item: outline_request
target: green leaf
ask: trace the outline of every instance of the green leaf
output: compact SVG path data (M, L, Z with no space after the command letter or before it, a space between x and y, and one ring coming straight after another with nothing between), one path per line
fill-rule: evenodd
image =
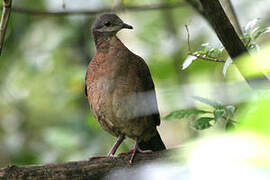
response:
M256 42L255 40L260 37L264 34L270 32L270 27L266 27L259 24L258 25L259 19L256 19L251 21L245 26L244 31L242 38L244 41L249 51L254 52L259 52L260 48L260 47Z
M220 120L224 117L226 113L225 109L218 109L214 110L214 117L216 122Z
M260 29L262 30L259 30L255 32L253 37L254 39L255 40L261 36L264 32L264 29Z
M164 117L164 120L179 119L188 118L192 116L195 116L200 114L211 113L210 111L206 111L197 109L187 109L185 110L179 110L171 112L171 113Z
M244 31L247 33L253 32L252 31L257 25L260 19L258 18L257 18L253 20L248 22L248 24L244 27Z
M196 129L198 130L202 130L206 129L210 127L212 127L211 123L209 122L215 119L211 117L202 117L197 120L193 122L192 126Z
M255 40L261 36L262 35L266 33L270 32L270 27L264 27L266 28L261 28L257 31L255 32L254 39Z
M199 101L203 103L211 106L216 108L220 108L225 107L223 105L215 101L201 97L197 96L193 96L194 99Z
M225 78L227 71L227 70L231 63L232 63L232 59L229 57L228 57L223 67L223 74Z
M229 112L231 116L233 116L236 109L235 106L231 105L227 105L229 106L226 106L227 111Z
M200 50L195 52L194 54L199 55L202 57L214 58L223 59L224 54L225 50L224 52L224 48L223 46L213 47L208 44L210 43L203 43L205 44L201 44L201 48Z
M226 130L233 129L235 128L235 124L233 120L230 120L226 123L225 128Z

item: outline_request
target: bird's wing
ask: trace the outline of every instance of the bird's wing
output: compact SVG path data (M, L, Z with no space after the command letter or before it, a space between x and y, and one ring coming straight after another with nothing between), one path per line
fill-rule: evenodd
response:
M139 84L141 84L137 86L143 87L139 89L141 89L141 91L146 94L144 95L146 96L145 101L147 101L148 106L151 112L150 113L151 118L157 126L160 125L160 118L157 101L156 96L156 94L154 84L151 76L150 71L147 65L144 60L140 57L136 55L136 66L138 67L135 67L136 72L139 79Z

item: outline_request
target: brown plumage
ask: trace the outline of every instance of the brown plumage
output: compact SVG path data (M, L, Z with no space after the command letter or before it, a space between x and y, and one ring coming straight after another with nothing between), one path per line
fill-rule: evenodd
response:
M102 128L114 136L118 137L118 140L110 152L108 156L113 156L119 146L126 136L135 140L135 146L131 152L133 153L131 162L137 150L138 152L148 152L140 149L156 151L166 149L156 129L160 123L160 119L157 104L154 86L149 69L143 59L133 53L116 37L116 33L123 28L132 29L130 25L125 24L117 15L110 13L105 13L98 18L92 27L92 31L94 38L97 52L90 62L86 76L85 87L85 93L88 98L91 110L94 116L99 122Z

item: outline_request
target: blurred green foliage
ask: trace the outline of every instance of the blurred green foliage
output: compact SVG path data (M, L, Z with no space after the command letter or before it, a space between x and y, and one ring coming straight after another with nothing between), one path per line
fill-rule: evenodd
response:
M12 13L6 36L5 46L0 61L0 166L5 166L10 163L21 164L29 164L86 159L91 156L106 154L116 139L101 129L98 123L91 114L87 100L84 96L84 78L89 60L94 56L95 50L92 37L90 33L90 27L95 17L81 16L59 16L51 17ZM134 26L134 31L124 31L119 33L119 38L133 51L144 58L148 64L155 83L161 116L173 112L167 119L182 118L181 122L177 121L163 121L160 127L161 134L168 148L174 147L187 139L197 136L197 132L190 128L190 123L196 114L201 116L194 125L197 129L203 129L210 126L213 119L227 118L228 112L233 111L233 107L238 107L240 114L242 107L253 106L249 104L250 90L234 67L230 67L227 77L223 77L221 73L223 65L204 61L194 61L191 67L183 71L180 68L187 56L187 45L184 24L190 23L191 42L193 49L198 49L202 43L208 42L215 45L218 41L216 36L204 21L191 7L187 6L170 10L143 11L133 12L126 11L119 14L123 19ZM61 1L29 0L14 1L14 6L50 10L61 10ZM80 0L76 1L66 1L67 9L78 9L106 7L111 6L111 1L89 1ZM193 96L198 96L223 102L222 108L213 108L195 104L194 100L189 100ZM238 4L239 16L246 21L253 19L243 5L251 7L253 3L247 0ZM152 0L147 2L124 0L122 5L138 5L156 3ZM127 140L121 147L119 152L128 150L134 142ZM270 38L266 36L260 40L266 42ZM178 1L173 0L168 2L173 3ZM264 106L266 102L257 106ZM252 117L257 117L255 113ZM188 109L179 111L179 109Z
M199 101L212 107L213 110L209 111L201 110L203 109L199 109L193 108L195 109L180 110L174 111L164 117L165 120L176 119L181 119L188 118L192 116L196 117L196 118L192 123L192 127L196 129L197 130L203 130L211 127L216 123L221 122L219 121L224 121L223 124L225 124L225 129L233 128L235 123L235 122L232 118L235 112L235 106L231 105L224 105L218 102L208 99L200 97L195 96L194 99ZM199 117L197 116L202 115Z
M239 128L238 129L242 131L248 131L255 132L255 133L270 137L270 125L269 121L270 115L269 111L270 105L270 92L268 91L264 91L264 92L252 98L252 101L243 108L242 112L237 116L242 120Z
M270 26L268 26L268 27L259 23L260 19L258 19L258 18L253 20L248 23L247 24L244 28L244 33L243 31L242 39L245 43L247 48L252 52L258 52L260 49L259 45L255 41L263 35L270 32Z

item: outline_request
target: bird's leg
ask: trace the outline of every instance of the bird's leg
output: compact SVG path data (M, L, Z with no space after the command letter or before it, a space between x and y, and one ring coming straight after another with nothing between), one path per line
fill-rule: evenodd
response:
M89 161L96 159L105 158L113 158L116 151L125 138L125 137L124 135L120 135L117 140L116 142L111 149L107 156L97 156L89 158Z
M129 152L127 153L132 153L131 157L129 161L129 164L132 164L133 161L136 153L138 151L140 153L150 153L153 151L149 150L144 150L140 149L137 137L135 140L135 144L133 149L132 147L132 150Z
M114 157L114 155L116 151L125 138L125 136L124 135L120 135L117 140L116 142L111 149L107 156L108 157Z

